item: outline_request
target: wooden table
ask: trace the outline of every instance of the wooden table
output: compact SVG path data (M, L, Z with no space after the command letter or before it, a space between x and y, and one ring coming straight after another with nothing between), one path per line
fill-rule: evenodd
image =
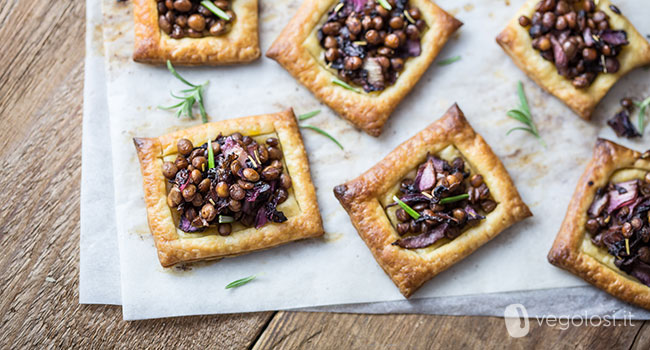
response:
M0 196L0 264L2 272L0 283L0 348L41 348L45 345L58 348L152 348L305 349L404 349L431 348L447 345L458 347L510 347L527 348L532 346L633 348L646 349L650 347L650 323L635 322L630 326L604 327L572 327L564 331L557 327L541 326L533 319L529 336L516 339L508 336L503 319L492 317L465 317L410 315L368 315L280 312L190 317L124 323L119 306L78 305L79 218L79 193L81 169L82 104L85 16L84 0L35 1L0 0L0 82L1 143Z

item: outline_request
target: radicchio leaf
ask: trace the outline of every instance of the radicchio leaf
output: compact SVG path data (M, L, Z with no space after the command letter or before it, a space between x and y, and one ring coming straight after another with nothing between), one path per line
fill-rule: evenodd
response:
M604 193L593 201L588 211L589 216L592 217L598 217L607 206L609 199L609 195L608 193Z
M650 287L650 265L647 264L641 261L637 260L629 272L629 274L635 277L645 285Z
M606 29L601 32L599 36L606 43L612 46L628 45L627 35L625 31L621 30L614 30Z
M436 173L441 173L449 169L450 167L447 161L444 160L440 158L433 156L429 156L429 160L431 160L434 166Z
M556 36L551 35L550 38L553 50L554 57L554 61L559 73L564 76L568 70L568 66L569 60L560 43L555 37Z
M608 214L610 214L614 211L622 207L633 203L636 198L638 194L638 179L629 181L617 184L618 189L613 190L609 191L609 195L610 199L607 209Z
M232 154L238 157L236 158L243 167L245 167L248 154L238 143L229 136L226 139L222 147L221 148L224 155L229 156Z
M180 230L190 233L202 231L203 229L204 228L199 228L192 226L190 221L183 214L180 218L179 227Z
M583 35L583 40L585 44L587 47L591 47L594 46L595 42L590 28L588 27L584 30Z
M366 0L345 0L348 1L350 3L352 3L354 7L354 11L358 13L362 11L364 6L366 2Z
M258 229L265 225L267 222L266 211L264 206L262 206L258 211L256 215L255 224L255 228Z
M615 132L618 137L622 137L631 138L640 137L641 135L637 130L630 120L630 116L628 111L624 109L611 118L607 123Z
M449 225L445 223L438 226L426 232L419 235L397 240L393 245L397 245L403 248L410 249L415 249L428 247L444 237L446 232L449 228Z
M400 200L409 205L420 202L429 202L430 200L429 198L424 195L420 193L410 193L412 194L407 194L400 198ZM397 205L397 202L394 202L389 204L385 207L391 207Z
M412 57L416 57L420 55L421 53L421 45L419 40L412 40L408 39L406 43L406 49L408 53L408 55Z
M471 205L467 204L464 208L464 211L468 214L467 219L468 223L485 219L485 216L479 215L476 211Z
M429 190L433 188L436 182L436 173L433 162L430 160L428 160L423 167L419 168L418 175L416 178L416 182L415 182L418 187L419 191L425 191Z
M385 84L384 81L384 76L382 72L382 66L378 63L376 58L371 58L364 59L363 69L367 71L368 75L367 74L368 81L371 85L377 88L383 88Z

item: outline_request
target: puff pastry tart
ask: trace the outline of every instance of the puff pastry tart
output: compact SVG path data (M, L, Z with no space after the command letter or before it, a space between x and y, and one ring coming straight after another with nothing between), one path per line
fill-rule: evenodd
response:
M271 46L265 55L277 61L318 98L351 123L371 135L378 137L384 124L391 113L414 86L453 33L462 23L428 0L389 0L378 2L374 0L305 0L294 17Z
M642 154L604 139L598 139L591 160L579 181L568 208L566 216L549 254L548 258L551 263L569 271L618 298L650 310L650 226L649 221L650 207L650 150Z
M541 87L558 98L582 118L589 120L596 106L618 79L635 68L650 63L650 44L637 31L616 6L612 5L609 0L528 0L497 38L497 42L512 59L516 65Z
M323 230L314 188L310 176L308 160L293 112L289 110L284 112L209 123L155 138L134 138L143 177L144 195L150 229L155 241L161 266L167 267L177 263L231 256L271 247L295 240L323 235Z
M135 44L133 59L138 62L157 64L163 63L167 60L179 65L213 65L243 63L257 59L260 55L258 39L258 0L219 0L215 1L187 0L134 0Z
M372 168L357 178L335 188L334 193L351 218L353 224L379 264L390 277L405 297L409 297L425 282L467 256L511 225L532 215L520 197L505 168L481 136L474 132L458 106L454 105L438 120L399 146Z

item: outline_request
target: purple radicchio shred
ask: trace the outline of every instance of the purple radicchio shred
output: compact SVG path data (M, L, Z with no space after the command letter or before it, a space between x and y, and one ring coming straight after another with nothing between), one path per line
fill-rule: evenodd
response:
M411 205L415 203L422 202L429 202L431 198L429 198L424 195L420 193L410 193L412 194L407 194L400 198L400 200L406 204ZM397 202L392 202L385 207L390 207L394 206L398 204Z
M561 75L566 75L568 69L568 65L569 61L567 56L563 49L561 44L555 36L551 35L550 38L553 50L555 64L558 71Z
M357 12L361 12L366 2L366 0L346 0L347 2L352 4L354 7L354 11Z
M255 228L259 229L267 223L267 220L265 208L263 205L258 211L256 215L255 224Z
M432 160L428 160L423 167L419 169L415 182L418 187L419 191L425 191L429 190L433 188L436 182L436 174Z
M637 260L629 272L629 274L640 280L645 286L650 286L650 265L647 264L641 261Z
M183 230L182 231L190 233L203 231L203 228L198 228L193 226L189 220L184 215L180 217L179 225L179 229Z
M392 245L397 245L403 248L412 249L424 248L429 246L433 244L446 236L446 232L450 227L448 224L444 223L426 232L416 236L409 237L395 241Z
M592 217L596 217L600 216L603 211L607 206L609 199L609 195L608 193L604 193L596 198L592 203L588 211L588 214Z
M595 43L591 30L588 26L583 33L583 38L584 42L587 47L592 47Z
M246 151L234 140L229 135L226 139L222 148L224 155L228 156L233 155L237 156L237 159L244 168L246 166L246 162L248 155Z
M440 158L433 156L429 156L429 161L430 159L433 163L436 173L441 173L448 170L450 166L447 161L444 160Z
M606 43L613 46L619 46L628 44L627 35L625 31L619 30L614 30L606 29L601 32L599 36Z
M468 216L467 220L470 222L475 221L479 221L485 219L485 216L479 215L476 211L472 206L468 204L464 207L464 211L466 212Z
M609 195L610 199L609 204L607 208L607 213L610 214L614 211L622 207L633 203L637 196L638 192L638 180L633 180L617 184L617 189L609 191Z
M624 109L611 118L607 123L614 131L618 137L633 138L642 136L637 130L635 126L631 123L629 112Z
M408 39L406 43L406 48L408 55L412 57L416 57L420 55L421 53L421 44L419 40L412 40Z

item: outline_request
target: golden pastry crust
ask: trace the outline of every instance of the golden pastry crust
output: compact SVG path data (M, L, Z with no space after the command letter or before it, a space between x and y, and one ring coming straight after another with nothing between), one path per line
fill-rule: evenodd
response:
M467 256L511 225L532 215L530 211L519 195L510 177L501 162L481 136L475 132L465 118L461 110L454 104L443 117L399 146L373 167L357 178L335 188L334 193L351 218L353 224L379 264L390 277L405 297L409 297L425 282ZM423 256L415 251L398 247L392 244L399 236L389 220L378 198L426 159L427 153L435 154L450 145L455 146L478 173L482 174L493 198L498 204L495 210L489 214L480 224L462 233L459 237Z
M539 0L529 0L523 6L496 39L497 42L521 70L541 87L562 101L583 119L589 120L596 106L614 84L623 76L633 69L650 63L650 45L645 39L623 15L614 13L608 6L612 3L608 0L597 1L597 8L608 15L612 28L626 30L629 42L617 57L620 63L620 70L614 74L599 74L594 82L588 88L580 89L574 87L571 81L559 75L554 64L542 58L538 51L532 48L532 42L527 30L519 25L518 20L520 16L525 15L530 18L535 11L535 6Z
M322 24L326 13L338 0L305 0L297 13L268 50L266 56L277 61L296 79L313 93L316 97L354 125L373 136L379 136L387 119L392 112L418 81L450 37L461 25L463 24L429 0L410 0L412 4L418 7L429 27L421 39L422 53L417 57L412 57L406 60L405 67L395 84L380 92L372 93L358 93L333 84L331 80L337 76L324 67L324 62L321 57L314 57L304 45L311 35L315 35L315 27Z
M158 22L157 0L134 0L134 19L135 47L133 57L134 61L152 64L161 64L169 60L174 64L181 65L213 65L243 63L253 61L261 56L258 40L258 0L236 0L232 2L233 10L237 16L231 30L224 35L215 37L191 38L173 39L160 30Z
M315 189L311 181L308 159L292 109L279 113L240 118L210 123L175 132L156 138L133 138L140 162L143 179L144 194L149 226L156 245L160 262L163 267L171 266L177 263L226 257L268 248L299 239L319 236L324 233L315 193ZM189 139L194 145L199 145L222 134L228 135L237 132L250 136L266 134L275 132L283 150L285 166L291 177L293 194L299 210L297 214L289 216L287 221L280 223L268 223L259 229L251 228L233 232L230 236L206 235L199 237L181 237L174 222L171 208L167 204L166 180L162 174L163 158L175 154L177 141L183 138Z
M650 171L650 159L641 159L640 153L604 139L598 139L594 150L592 159L578 182L575 192L570 202L566 215L559 232L548 255L549 263L569 271L601 289L620 299L650 310L650 288L639 282L633 277L615 267L606 265L582 249L583 243L586 233L585 224L588 219L587 212L594 198L598 188L606 186L614 172L621 169L635 168Z

